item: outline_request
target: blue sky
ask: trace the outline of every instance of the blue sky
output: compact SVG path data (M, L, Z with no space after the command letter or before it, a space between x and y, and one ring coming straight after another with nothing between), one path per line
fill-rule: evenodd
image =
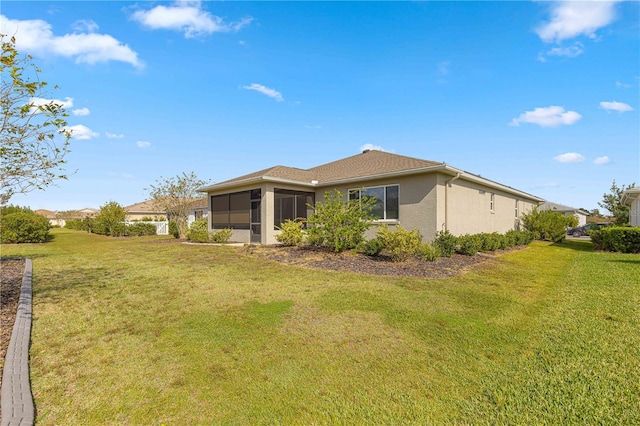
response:
M148 199L148 187L158 179L192 171L213 183L279 164L304 169L352 155L367 147L446 163L552 201L576 207L594 209L615 178L618 184L640 183L640 2L541 1L535 2L141 2L4 1L0 10L1 33L14 34L20 51L31 53L42 68L42 79L61 87L46 97L64 102L73 136L66 170L72 173L67 181L59 181L56 187L13 197L11 203L38 209L63 210L100 206L113 199L124 206Z

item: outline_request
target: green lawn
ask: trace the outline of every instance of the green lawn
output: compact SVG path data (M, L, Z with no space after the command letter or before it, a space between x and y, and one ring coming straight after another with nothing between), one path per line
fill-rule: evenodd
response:
M2 245L2 255L26 255L34 260L34 323L31 352L32 384L37 406L37 425L342 424L640 424L640 256L592 252L589 241L573 241L560 244L535 243L527 249L503 255L497 263L475 269L457 278L433 280L382 278L305 269L241 255L237 248L163 243L164 237L113 239L74 231L54 230L55 241L41 245Z

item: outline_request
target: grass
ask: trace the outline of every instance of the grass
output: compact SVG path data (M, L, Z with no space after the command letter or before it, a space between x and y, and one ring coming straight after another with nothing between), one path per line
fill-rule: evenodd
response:
M117 239L58 229L53 242L42 245L2 245L2 255L23 255L34 259L34 323L31 352L32 384L38 412L37 425L110 424L619 424L640 424L640 256L592 252L590 242L574 241L558 244L536 243L524 250L503 255L498 263L474 269L460 277L435 280L382 278L305 269L241 255L235 248L162 243L163 237Z

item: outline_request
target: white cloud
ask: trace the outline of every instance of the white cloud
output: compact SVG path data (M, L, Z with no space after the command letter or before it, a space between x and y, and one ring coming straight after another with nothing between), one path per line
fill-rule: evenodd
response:
M223 19L208 12L202 9L200 1L178 1L169 6L159 5L149 10L139 10L133 13L132 19L151 29L165 29L169 30L180 31L184 33L185 38L191 38L208 35L217 32L227 32L238 31L251 23L252 18L244 18L237 22L231 23L226 23Z
M29 99L29 103L33 104L34 106L38 106L47 105L53 103L59 105L63 108L67 109L73 107L73 98L65 97L65 100L53 99L49 99L38 97L33 97Z
M91 65L102 62L117 61L128 63L136 67L143 67L142 63L138 58L137 53L124 44L108 34L101 34L82 32L77 32L60 36L54 35L50 24L42 20L12 20L0 14L0 33L15 35L18 50L46 55L51 54L74 59L76 63L86 63ZM97 25L91 25L91 21L86 21L75 29L93 30L97 29Z
M79 20L75 22L74 23L72 27L76 32L85 32L92 33L98 30L99 27L98 24L91 20Z
M143 149L148 148L152 145L150 142L146 141L137 141L136 144L136 146Z
M362 145L360 148L360 152L366 151L366 150L385 151L381 146L374 145L370 143L369 143Z
M81 125L68 126L63 129L71 132L71 138L79 140L89 140L99 136L99 133L94 132L86 126L79 124Z
M254 83L248 86L243 86L243 89L249 90L253 90L261 93L276 100L276 101L280 102L284 100L281 94L277 91L271 88L269 88L260 84Z
M310 129L318 130L322 129L322 126L316 125L305 125L305 128Z
M580 55L584 52L582 43L576 42L573 46L567 47L557 47L550 49L547 53L548 56L557 56L572 57L576 57Z
M615 81L617 82L615 83L617 88L631 88L631 85L629 84L623 83L619 81Z
M121 139L125 136L122 134L116 134L108 132L105 132L105 136L108 138L115 139Z
M555 160L562 163L571 163L582 162L586 159L585 158L584 156L578 153L572 152L568 152L554 157L554 161Z
M449 74L449 69L451 62L449 61L443 61L437 64L438 73L443 76Z
M620 0L608 1L579 1L565 0L552 3L550 21L542 23L535 31L544 42L559 42L563 40L570 39L583 35L593 39L597 30L610 24L616 18L615 5Z
M607 156L601 156L603 157L599 157L594 160L593 163L597 165L602 165L609 164L610 162L610 158Z
M536 108L532 111L526 111L516 118L511 121L510 125L514 126L518 126L522 123L527 123L536 124L545 127L556 127L562 125L572 125L583 117L578 113L574 111L565 111L564 107L558 106L550 106L548 107Z
M621 102L613 101L610 102L606 101L602 101L604 102L600 102L600 107L610 111L627 112L635 110L629 105L625 103Z
M90 110L89 109L85 107L86 108L81 108L73 110L72 111L73 115L78 116L86 116L90 114Z

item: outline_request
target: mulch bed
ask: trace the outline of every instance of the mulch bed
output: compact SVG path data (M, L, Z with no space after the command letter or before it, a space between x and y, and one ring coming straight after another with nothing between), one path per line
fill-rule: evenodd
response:
M383 250L381 255L373 257L351 252L335 253L325 248L305 246L295 247L273 246L258 246L247 246L239 250L249 255L265 258L283 263L318 269L382 276L428 278L443 278L457 275L477 265L496 261L497 256L506 251L498 251L491 253L479 253L475 256L468 256L456 254L449 258L443 257L434 262L427 261L416 258L411 258L402 262L393 262L390 257L385 255Z
M10 341L17 310L25 264L24 259L6 258L0 258L0 359L0 386L1 384L5 355Z

